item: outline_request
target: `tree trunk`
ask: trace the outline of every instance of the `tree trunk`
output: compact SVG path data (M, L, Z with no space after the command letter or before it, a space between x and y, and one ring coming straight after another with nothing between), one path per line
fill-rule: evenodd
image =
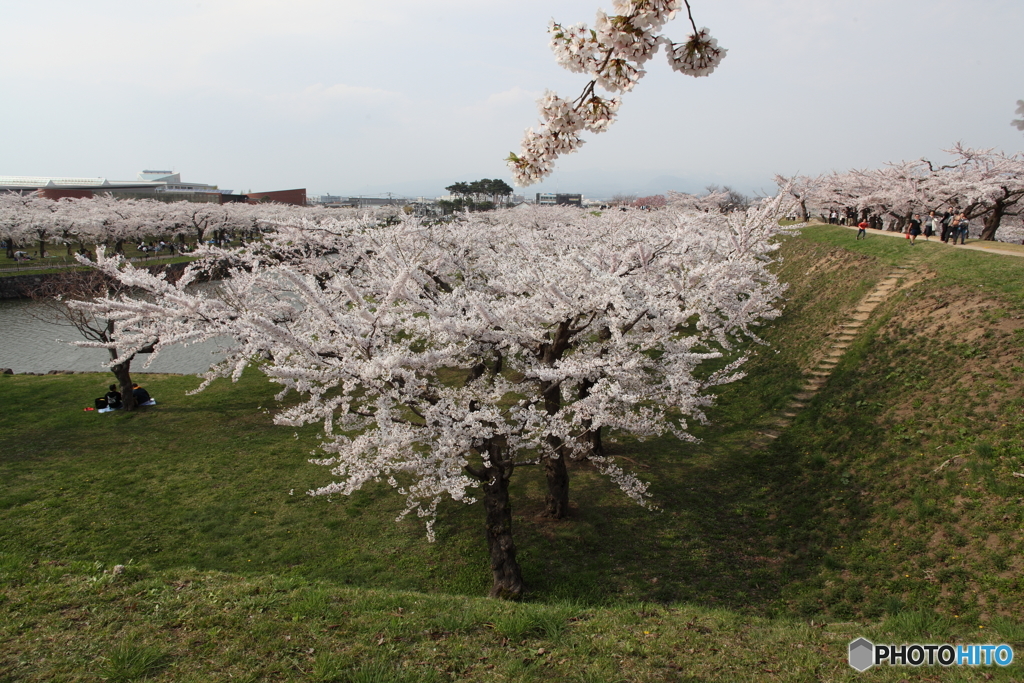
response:
M122 397L122 410L127 411L133 411L137 407L133 391L133 383L130 374L130 370L131 358L128 359L111 367L111 370L117 379ZM106 324L106 336L107 340L112 339L114 330L114 324L112 320L108 320ZM114 349L107 349L110 355L112 360L116 359L118 352Z
M544 464L547 483L547 492L545 497L546 515L556 519L563 519L568 515L569 505L569 477L566 462L565 450L560 439L555 436L548 436L547 440L554 453L544 458Z
M544 458L544 465L547 483L547 492L545 497L546 515L556 519L561 519L567 516L569 505L569 478L566 462L567 457L564 446L560 438L554 435L549 435L546 440L550 451ZM561 388L559 383L541 382L541 388L545 402L546 412L550 415L554 415L560 410L562 401Z
M504 454L501 447L492 442L488 444L490 464L484 471L487 478L483 483L484 495L483 500L486 513L486 531L492 575L492 586L489 596L502 599L518 599L522 594L524 588L521 569L516 559L516 549L512 532L512 511L508 488L514 465L509 461L503 460Z
M996 233L999 227L1005 211L1005 204L1001 198L995 201L993 209L989 215L985 218L980 238L981 240L994 241Z
M124 239L118 239L115 243L115 253L124 254Z
M545 500L546 504L546 514L557 519L564 518L568 512L569 478L566 463L567 458L564 446L560 438L549 434L547 442L552 454L543 456L548 489ZM539 349L538 358L549 367L553 367L562 357L568 346L572 332L570 319L560 323L555 331L549 334L549 341ZM543 381L539 386L547 414L554 415L561 409L562 404L561 383Z
M125 362L112 366L111 370L117 379L122 397L122 410L127 411L133 411L137 408L135 398L132 392L133 388L133 383L130 374L130 359ZM112 356L117 352L111 351Z
M598 457L604 457L603 443L601 433L602 429L599 425L595 430L592 425L592 421L588 419L583 419L582 424L586 431L583 435L581 440L589 444L591 454ZM581 384L579 390L578 397L581 401L585 399L589 396L589 391L594 383L588 380L584 380Z

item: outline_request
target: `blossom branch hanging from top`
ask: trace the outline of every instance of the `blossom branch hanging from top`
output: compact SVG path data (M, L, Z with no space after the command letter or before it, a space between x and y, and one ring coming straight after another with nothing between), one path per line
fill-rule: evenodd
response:
M543 124L536 130L529 128L525 133L519 154L511 153L506 160L517 186L528 186L551 174L558 156L577 151L584 142L580 136L584 130L596 133L604 132L613 121L621 103L621 97L598 95L597 88L613 93L630 92L646 72L642 67L663 44L672 69L697 78L711 74L727 53L704 28L697 29L688 0L613 0L614 16L599 10L593 29L581 24L565 26L554 21L549 25L552 49L559 64L572 72L589 74L592 79L575 100L564 99L548 90L538 102ZM683 43L676 43L658 31L685 6L693 31Z

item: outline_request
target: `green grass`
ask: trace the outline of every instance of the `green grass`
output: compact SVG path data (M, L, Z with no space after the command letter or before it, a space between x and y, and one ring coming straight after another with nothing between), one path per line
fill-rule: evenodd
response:
M900 264L913 250L913 256L937 274L938 279L935 284L941 287L957 287L969 290L980 290L986 294L997 296L1018 308L1024 305L1024 282L1021 278L1024 258L955 248L936 241L919 241L912 248L904 240L867 233L875 239L855 240L856 232L844 227L825 225L817 225L802 230L802 240L827 245L872 257L891 265ZM1008 246L1016 251L1014 245Z
M743 381L722 389L709 426L693 426L702 442L640 441L613 434L608 450L650 482L659 513L632 504L591 468L572 467L572 510L569 520L542 518L544 483L540 471L519 470L513 483L514 525L529 594L526 604L507 605L479 598L490 585L480 508L447 502L440 511L436 545L414 518L396 524L400 500L384 483L345 498L310 498L303 492L330 480L325 469L308 463L318 431L272 426L273 391L255 372L190 398L195 377L148 376L144 383L160 403L134 415L96 415L82 410L109 382L103 375L0 376L0 680L94 680L114 664L155 680L854 680L845 664L845 643L860 635L876 639L1020 640L1024 336L1011 329L1022 315L1024 262L959 251L914 252L935 275L893 296L854 343L821 393L774 444L755 450L756 436L799 387L828 333L907 249L898 239L853 242L854 232L825 226L784 241L780 273L791 285L785 313L766 333ZM873 671L873 680L899 681L909 670ZM971 304L954 322L940 317L960 303ZM984 670L958 672L960 680L983 680Z
M861 635L877 642L927 637L956 642L984 642L972 629L926 613L908 612L874 625L757 617L723 609L642 603L602 608L573 605L514 604L480 598L338 587L333 583L269 576L250 577L192 570L158 571L134 565L116 576L88 563L16 563L7 558L1 568L6 587L1 605L0 681L276 681L329 682L566 681L846 681L865 680L845 664L847 643ZM894 683L918 675L948 680L948 673L938 667L873 669L868 680ZM955 681L1013 680L1017 668L964 668ZM465 615L456 629L451 628L452 615ZM310 601L319 605L315 613L305 613Z

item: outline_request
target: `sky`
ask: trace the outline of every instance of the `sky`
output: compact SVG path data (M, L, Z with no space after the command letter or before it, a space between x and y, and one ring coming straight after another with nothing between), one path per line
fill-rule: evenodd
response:
M309 194L437 196L451 183L492 177L512 181L503 160L538 118L535 102L547 88L574 99L588 79L559 68L548 47L547 22L592 24L597 8L611 9L611 0L360 0L189 0L174 2L148 0L0 0L0 100L0 175L71 176L131 180L143 169L174 170L184 179L242 192L305 187ZM647 76L624 99L617 122L604 134L590 135L579 153L561 158L549 180L519 191L581 192L590 197L700 190L710 184L729 185L748 193L773 193L775 173L813 175L924 157L939 159L952 143L1015 152L1024 148L1024 135L1010 125L1019 99L1024 99L1024 2L1015 0L692 0L694 19L730 51L717 72L696 80L671 71L662 53L647 63ZM665 26L665 33L680 43L691 30L684 15Z

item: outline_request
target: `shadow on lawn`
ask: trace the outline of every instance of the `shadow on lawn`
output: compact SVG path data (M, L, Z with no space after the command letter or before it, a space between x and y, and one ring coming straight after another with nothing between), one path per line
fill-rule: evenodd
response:
M824 568L837 568L830 550L842 538L859 537L870 514L851 475L831 465L855 435L859 449L881 441L881 435L868 418L855 414L847 424L823 424L819 410L844 385L839 371L833 385L840 388L822 392L779 440L758 451L749 445L756 435L756 422L767 413L745 400L746 409L702 433L702 444L686 444L669 437L642 443L627 439L609 448L624 467L630 458L640 465L635 471L642 479L652 481L651 494L660 511L646 511L625 498L607 479L583 464L573 468L573 495L578 504L570 520L554 521L539 517L540 481L525 482L531 502L516 508L518 544L528 583L536 599L571 599L591 604L626 600L693 603L772 614L801 608L783 603L782 588L811 579ZM736 397L751 393L740 384L728 391ZM720 405L728 405L731 396L724 396Z

